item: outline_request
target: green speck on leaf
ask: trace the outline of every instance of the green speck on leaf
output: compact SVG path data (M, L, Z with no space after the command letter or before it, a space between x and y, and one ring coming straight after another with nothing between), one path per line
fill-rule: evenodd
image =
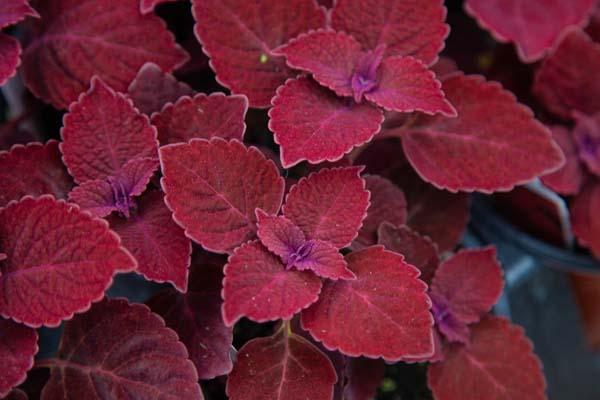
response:
M268 56L266 54L262 53L260 56L259 61L260 59L260 63L265 64L268 60Z
M381 391L385 393L387 392L387 393L395 391L397 387L396 383L391 379L389 378L385 378L382 382L380 386Z

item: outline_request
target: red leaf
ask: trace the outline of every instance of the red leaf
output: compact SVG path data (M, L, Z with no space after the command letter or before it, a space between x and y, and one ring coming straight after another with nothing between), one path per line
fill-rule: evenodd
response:
M576 194L581 190L586 173L579 158L578 149L570 131L567 128L557 125L550 127L553 138L560 147L566 159L565 165L560 169L550 174L541 177L542 182L551 189L565 195L571 195Z
M200 138L209 139L213 137L220 137L226 139L237 139L242 141L246 127L244 120L248 107L247 97L240 95L227 96L222 93L214 93L210 95L200 93L191 98L186 96L181 98L174 104L169 104L159 113L152 116L152 124L158 129L158 137L161 145L180 142L187 142L193 138Z
M230 258L224 270L225 275L222 296L224 301L223 308L223 318L227 326L231 326L242 317L246 317L254 321L259 322L282 319L291 319L293 315L316 301L321 290L321 280L311 272L303 271L286 271L284 265L278 257L270 252L258 241L253 241L238 247Z
M490 399L505 400L542 400L547 398L544 393L546 385L539 359L535 356L531 342L526 338L521 328L502 318L489 316L471 329L472 339L470 345L450 344L444 347L444 361L428 365L428 384L436 400Z
M77 183L81 183L94 179L105 179L112 176L117 176L127 162L135 158L148 157L156 157L157 146L156 131L150 124L148 118L138 112L124 95L115 92L98 78L94 77L91 82L91 87L86 93L81 95L78 101L69 107L69 113L64 116L64 125L60 132L63 140L60 146L64 162Z
M288 219L282 216L270 216L257 208L256 213L258 230L257 235L263 245L270 251L280 257L284 263L288 264L291 256L295 254L306 241L306 237L300 228L295 225Z
M58 148L58 141L50 140L46 144L30 143L25 146L21 145L14 145L9 152L0 152L0 208L12 200L18 200L25 195L39 196L43 194L51 194L58 198L66 198L69 191L73 185L72 180L62 162Z
M574 0L567 2L560 0L467 0L465 4L466 11L474 17L483 28L488 30L498 41L515 43L520 59L525 62L534 62L544 57L554 46L567 27L586 25L589 16L594 7L595 0Z
M138 271L148 279L157 282L167 282L172 283L174 287L183 292L187 291L188 270L192 248L190 240L185 236L183 231L172 219L170 210L164 205L162 192L154 191L146 194L139 199L136 212L130 218L126 219L114 216L109 219L111 228L121 237L123 246L129 250L138 262Z
M579 157L591 173L597 176L600 176L600 112L592 116L587 116L587 115L575 112L574 115L577 122L573 131L573 137L579 151Z
M9 256L0 265L0 315L32 327L47 326L58 326L62 320L71 318L73 314L87 310L93 302L100 300L111 283L114 272L129 271L135 268L135 261L128 252L119 246L119 239L108 227L107 223L80 211L76 206L55 200L50 196L43 196L37 199L26 197L20 201L11 203L0 211L0 248Z
M33 329L16 323L10 320L0 318L0 362L2 366L2 374L0 374L0 398L4 398L13 388L25 381L27 371L32 368L34 361L34 356L38 350L37 342L38 338L37 332Z
M460 117L452 119L440 117L424 117L412 127L402 133L402 143L407 157L422 178L439 188L454 191L480 191L486 193L509 190L536 177L560 168L565 161L559 148L551 139L550 132L536 120L530 110L516 101L514 95L502 89L499 84L486 82L482 77L455 75L445 80L443 87L447 97L457 110Z
M93 75L98 74L109 86L123 93L142 65L147 62L154 62L168 72L186 62L188 58L187 53L176 44L172 34L167 30L163 21L155 15L140 15L138 0L57 0L50 2L40 0L34 4L42 17L37 27L39 34L29 45L25 51L23 61L23 75L26 85L36 96L60 109L64 109L84 91Z
M407 219L407 206L406 199L402 190L398 188L395 184L385 178L374 175L365 176L366 188L370 193L370 205L367 211L367 215L359 232L357 237L352 244L352 249L360 249L372 245L377 244L377 231L382 222L386 221L395 226L399 226L405 224Z
M303 254L303 248L299 249L299 259L292 264L300 271L306 270L310 270L321 277L335 280L340 279L356 279L355 275L347 269L347 265L342 254L338 250L338 249L328 242L320 240L310 240L306 242L307 247L306 254Z
M284 168L289 168L304 160L314 164L324 161L337 161L354 148L370 141L379 130L383 121L383 113L375 107L367 103L358 104L349 99L340 98L325 88L321 87L308 77L289 80L277 90L277 94L272 101L273 107L269 112L269 128L274 134L275 140L280 146L282 164Z
M238 360L228 379L226 392L231 400L263 400L267 399L306 400L330 400L333 395L333 389L337 379L336 373L330 360L317 348L305 339L286 330L285 326L272 336L254 339L243 345L238 354Z
M140 0L140 12L143 14L147 14L153 12L156 6L157 6L164 3L173 2L177 0Z
M502 270L496 258L496 250L492 246L484 249L468 250L462 250L441 264L435 274L430 288L434 315L438 329L451 341L469 342L467 325L477 322L488 312L499 299L503 287Z
M438 78L442 78L448 75L459 71L457 64L452 58L445 56L441 56L435 64L431 66L431 70L435 73Z
M595 77L596 72L600 69L600 44L595 43L584 33L580 31L572 31L561 41L558 47L549 57L545 59L540 68L536 72L533 92L546 107L550 111L565 119L570 119L572 110L576 110L587 114L591 114L600 111L600 83Z
M429 312L430 302L428 297L425 293L427 286L416 277L420 274L417 269L404 262L402 255L383 250L383 246L375 246L347 255L346 260L350 269L357 276L357 280L347 281L326 281L318 302L302 312L302 326L317 340L321 341L327 349L336 350L350 356L382 357L390 361L396 361L408 357L422 357L430 355L433 351L433 318Z
M218 138L214 138L209 141L202 139L192 139L189 143L166 145L159 150L163 175L162 186L166 194L165 202L173 212L173 218L186 232L186 236L199 243L207 250L220 253L230 252L239 245L253 239L256 231L254 210L259 208L270 214L277 213L281 204L284 188L284 181L274 163L268 160L254 147L247 148L236 140L228 141Z
M139 70L136 77L130 84L128 88L128 94L139 111L149 116L155 112L161 111L166 104L174 102L182 96L191 96L195 93L192 88L184 82L180 82L170 74L163 72L159 66L151 62L143 64Z
M373 399L379 386L385 375L385 365L383 361L364 358L352 358L346 357L347 361L345 368L345 375L346 383L343 389L343 396L342 400L369 400Z
M49 400L61 398L75 398L95 400L111 398L116 400L136 398L142 399L174 398L196 400L203 399L196 371L183 344L179 342L176 333L165 327L163 320L154 314L145 306L137 304L131 305L124 299L110 299L97 304L90 311L75 318L66 324L57 357L51 368L51 376L42 393L41 400Z
M421 272L420 279L429 285L439 265L440 261L436 244L427 236L423 236L405 226L396 227L387 222L383 222L379 227L377 233L378 239L378 243L384 245L386 249L403 255L406 262L418 268Z
M283 208L283 214L302 230L308 239L315 239L328 241L338 248L342 248L348 246L356 236L369 206L369 193L365 188L365 181L360 176L363 167L348 167L346 168L323 169L300 180L298 184L292 187L286 198L286 202Z
M313 0L291 0L283 2L279 0L266 0L259 2L251 2L240 0L205 0L193 2L192 12L196 20L195 32L196 36L203 46L203 50L211 59L210 64L216 73L218 82L235 93L246 94L252 107L266 108L270 106L270 101L278 87L296 74L286 66L283 57L274 54L273 50L304 32L326 26L326 12Z
M19 389L15 389L11 391L10 391L7 396L2 399L6 400L28 400L28 397L26 393Z
M571 220L573 232L581 245L588 247L597 258L600 258L600 213L597 211L600 210L600 180L594 179L585 185L582 193L576 196L571 208Z
M14 76L20 63L21 47L18 41L13 37L0 32L0 86L5 84L8 80L10 78Z
M335 30L343 31L355 37L362 45L364 49L374 49L381 44L386 45L386 56L392 56L397 55L412 56L421 60L428 65L435 63L439 52L443 49L445 39L449 32L449 28L444 22L446 15L446 11L442 0L338 0L332 12L332 25Z
M35 17L39 17L39 14L28 4L28 0L11 0L9 1L5 1L0 4L0 29L4 28L17 23L24 19L27 16Z
M223 276L222 269L224 262L221 258L213 257L208 263L195 257L192 266L190 277L190 282L187 293L181 294L172 289L162 291L149 301L148 305L156 313L163 317L168 327L176 331L181 341L185 344L198 372L199 379L204 380L229 373L233 366L231 358L231 352L233 336L233 329L225 326L221 314L221 283Z

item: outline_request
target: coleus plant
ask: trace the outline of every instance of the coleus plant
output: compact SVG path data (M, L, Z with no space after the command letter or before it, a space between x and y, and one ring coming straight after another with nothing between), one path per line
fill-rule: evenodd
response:
M502 288L500 271L492 249L462 251L452 256L468 221L468 191L503 191L561 167L564 159L548 130L509 92L483 78L452 72L436 63L449 29L442 0L338 0L326 8L313 0L276 1L194 0L191 8L197 38L219 82L234 94L200 92L171 74L191 58L153 10L165 0L82 0L19 1L0 7L0 29L30 16L39 18L24 26L22 80L34 96L64 112L59 140L18 145L0 154L0 363L9 367L0 377L0 396L22 397L38 391L41 398L204 398L198 382L228 375L225 391L231 399L370 399L382 378L385 362L429 363L429 385L436 399L460 399L475 393L481 398L544 398L544 384L540 365L519 328L488 314ZM152 281L170 285L143 305L104 296L116 273L133 271ZM39 348L37 328L63 324L62 339L55 357L33 360ZM0 83L15 73L20 43L3 33L0 39L13 47L0 57ZM234 324L241 330L248 320L258 323L278 321L273 333L265 326L234 351ZM259 123L246 138L247 108L271 108L263 114L273 135L265 138ZM50 377L32 392L25 375L32 367L49 369ZM526 368L517 377L508 358L521 358ZM279 156L267 145L272 137L279 146ZM458 379L469 385L452 385Z

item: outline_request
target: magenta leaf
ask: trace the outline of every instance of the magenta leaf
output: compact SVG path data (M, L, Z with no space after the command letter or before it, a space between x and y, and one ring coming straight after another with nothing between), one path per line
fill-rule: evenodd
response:
M379 132L383 118L382 111L369 104L358 104L350 99L339 98L335 94L306 77L289 80L277 90L277 94L272 101L273 107L269 112L269 128L274 134L275 140L280 146L282 166L288 169L305 159L314 165L323 161L337 161L354 148L371 140L375 134Z
M158 282L167 282L172 283L174 287L183 292L187 291L188 270L192 248L190 240L185 236L183 231L172 219L171 211L164 205L162 192L154 191L143 195L138 202L134 213L130 218L124 219L113 215L109 220L111 228L121 237L123 246L129 250L136 259L138 263L137 271L144 275L147 279Z
M586 24L595 4L595 0L574 0L566 2L558 0L467 0L465 4L466 11L472 15L482 27L486 29L498 40L502 42L513 42L516 46L520 59L526 62L534 62L544 57L556 44L558 40L568 27L581 26Z
M162 71L160 67L154 63L149 62L142 65L135 78L130 84L127 91L134 104L139 111L149 116L155 112L161 111L166 104L174 102L182 96L192 96L194 93L193 89L185 83L177 81L177 79L170 74Z
M224 325L221 312L221 283L223 276L222 269L225 262L224 258L215 256L205 260L195 255L192 265L188 289L187 293L181 294L172 289L167 289L160 292L148 302L148 306L156 313L164 318L166 325L177 332L180 339L186 346L199 375L199 379L204 380L229 373L233 366L231 355L233 329Z
M23 60L23 75L26 85L36 96L60 109L67 108L71 102L77 100L77 96L87 88L88 83L95 73L109 85L117 91L125 91L141 66L147 62L154 62L168 72L186 62L188 58L187 54L175 43L173 35L167 30L163 21L156 16L139 14L139 0L123 0L116 3L112 0L56 0L51 2L37 1L35 5L41 16L37 29L38 34L25 50Z
M336 372L329 358L315 346L302 337L287 331L287 326L283 325L273 336L253 339L247 343L240 349L237 362L227 381L226 393L231 400L263 400L267 399L306 400L330 400L333 395L334 385L337 380Z
M263 245L270 251L281 257L282 261L286 264L288 268L291 267L290 261L297 261L293 258L301 247L306 243L306 238L302 230L285 217L281 216L271 216L265 213L261 209L256 209L257 225L257 235Z
M232 252L234 248L254 238L256 231L256 223L255 209L259 208L270 214L277 213L281 204L284 188L284 181L274 163L268 160L254 147L247 148L237 140L226 141L219 138L214 138L209 141L204 139L192 139L189 143L166 145L159 150L163 176L161 183L166 195L165 203L173 212L173 218L185 231L187 236L208 250L220 253Z
M492 246L484 249L468 250L462 250L442 263L436 271L430 288L433 305L433 313L436 320L436 325L442 334L449 340L467 343L469 339L467 325L478 322L482 316L489 312L500 296L503 288L502 270L496 258L496 251Z
M286 202L283 208L283 214L304 232L307 239L317 239L331 242L335 247L340 248L348 246L356 237L369 206L369 193L365 188L365 181L360 176L363 167L347 167L343 168L325 169L311 174L306 178L302 178L299 183L292 187L286 198Z
M584 114L575 113L576 125L573 131L573 136L578 149L579 157L591 173L597 176L600 176L600 111L592 116L588 116Z
M428 384L436 400L460 400L471 398L475 394L482 399L515 400L546 400L545 391L546 385L540 361L533 352L533 347L521 328L502 318L489 316L485 318L471 329L471 341L469 345L449 344L444 346L444 361L428 365ZM518 373L514 372L518 365Z
M378 243L377 231L382 222L387 221L393 225L398 226L405 224L407 219L407 204L403 191L388 179L374 175L369 175L364 178L366 182L366 188L370 193L370 205L367 211L367 215L359 232L357 237L352 244L352 249L359 249L373 245Z
M119 239L109 228L105 221L92 218L89 214L81 212L74 206L46 195L36 199L27 196L18 202L12 202L0 211L0 249L7 254L7 259L0 264L0 315L32 327L47 326L58 326L62 320L72 318L73 314L86 311L92 303L101 299L111 282L115 272L130 271L137 266L133 257L120 246Z
M518 103L513 95L495 83L489 83L477 76L454 75L444 80L443 87L447 97L456 108L459 116L453 119L438 117L423 117L402 133L402 142L407 158L422 178L439 188L454 191L478 191L486 193L511 190L515 185L527 182L538 176L555 171L563 165L564 159L559 147L553 142L549 130L535 119L531 110Z
M145 306L137 304L130 305L126 299L109 299L94 305L90 311L76 317L65 325L57 357L53 362L50 379L42 391L41 400L49 400L61 398L77 398L94 400L107 399L123 400L134 398L142 399L175 398L195 400L204 399L198 382L198 375L183 344L179 342L175 332L165 327L164 321Z
M0 29L1 29L19 22L28 16L39 18L39 14L29 5L29 0L11 0L9 1L5 1L0 4Z
M565 195L573 195L579 193L584 181L586 174L578 153L578 149L572 134L567 128L557 125L550 127L554 141L559 145L566 159L565 165L560 169L550 174L541 177L542 182L551 189Z
M589 248L596 257L600 257L600 213L597 212L600 208L600 180L594 179L584 186L584 190L580 194L576 196L571 208L571 220L573 232L581 245Z
M318 302L302 312L302 325L316 340L321 341L327 349L336 350L350 356L382 357L390 361L397 361L407 357L424 357L433 353L433 319L429 311L431 303L425 292L427 287L423 282L417 279L419 273L416 268L406 263L401 255L387 251L381 246L374 246L345 256L349 269L357 276L356 280L326 281ZM364 334L356 335L357 330Z
M291 319L293 315L317 301L322 285L321 280L311 272L287 270L279 257L271 253L259 241L253 241L238 247L230 258L224 270L225 275L222 294L224 302L223 307L223 318L227 326L231 326L242 317L246 317L254 321L259 322L282 319Z
M152 12L156 6L165 3L178 1L176 0L140 0L140 12L143 14L147 14Z
M326 12L313 0L291 0L283 2L279 0L267 0L259 2L250 2L242 0L204 0L194 2L192 9L196 21L195 34L203 46L203 50L211 59L210 64L216 73L218 81L234 93L244 94L249 98L250 106L262 108L269 107L275 91L286 79L294 76L294 72L286 66L283 57L273 54L274 50L300 34L309 30L324 27L326 22Z
M227 96L222 93L215 93L208 95L200 93L191 98L187 96L180 98L176 103L167 105L160 113L153 115L152 124L158 129L158 138L161 144L166 144L182 142L187 142L193 138L200 138L209 139L213 137L220 137L226 139L237 139L242 141L246 127L244 121L248 107L248 99L242 95Z
M359 41L364 49L372 50L381 45L386 45L386 56L411 56L422 60L425 64L430 65L436 61L438 54L444 47L444 41L449 32L449 28L444 22L446 15L446 11L442 0L338 0L334 6L331 17L333 29L343 31L351 35Z
M440 260L436 244L428 236L423 236L406 226L394 226L387 222L383 222L379 227L377 233L379 243L389 250L403 255L406 262L418 268L421 272L420 279L429 285L440 263Z
M21 47L19 42L13 37L0 32L0 86L5 84L9 78L14 76L20 63Z
M34 361L34 356L38 350L38 337L37 332L33 329L16 323L10 320L0 318L0 362L2 366L2 374L0 374L0 398L7 396L11 389L25 381L27 371L32 368Z
M156 157L158 143L156 137L156 129L151 126L147 117L139 113L125 96L114 91L98 78L94 77L91 82L91 88L69 107L69 113L64 116L64 125L61 131L63 141L60 146L64 162L77 183L81 183L94 179L103 179L118 176L127 162L135 158L150 157Z
M0 208L12 200L18 200L27 194L35 197L45 194L51 194L58 198L66 198L73 185L72 180L61 159L57 141L51 140L44 144L32 142L25 145L15 145L7 152L0 152Z

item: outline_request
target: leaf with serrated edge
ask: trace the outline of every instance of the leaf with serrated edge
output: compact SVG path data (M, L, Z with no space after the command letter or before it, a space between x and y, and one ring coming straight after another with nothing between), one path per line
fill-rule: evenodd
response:
M18 23L26 17L29 16L38 18L39 14L30 6L28 0L11 0L9 1L5 1L0 4L0 29L4 28L11 25Z
M554 141L559 145L566 159L565 165L560 169L550 174L541 177L541 181L550 188L564 195L573 195L579 193L586 176L586 172L579 157L578 150L572 134L566 127L557 125L550 127Z
M8 80L16 74L17 68L20 64L21 48L19 41L11 36L4 34L0 32L0 85L4 85Z
M4 398L13 388L25 381L28 370L32 368L34 361L34 356L38 350L38 337L37 332L33 329L16 323L10 320L0 318L0 362L3 371L0 375L0 398Z

